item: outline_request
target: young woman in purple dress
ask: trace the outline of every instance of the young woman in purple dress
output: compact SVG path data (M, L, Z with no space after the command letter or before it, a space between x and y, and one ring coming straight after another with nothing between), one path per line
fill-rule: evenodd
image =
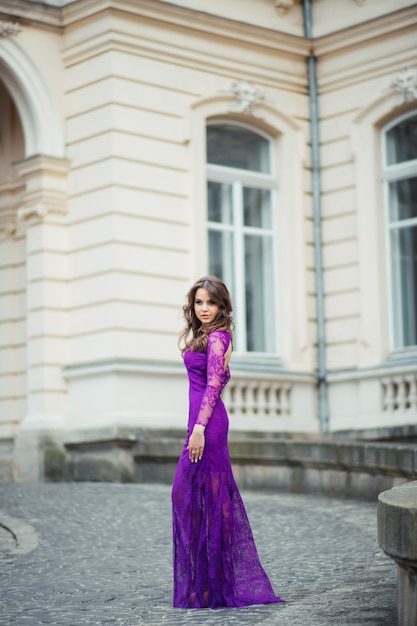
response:
M275 595L269 580L260 563L244 505L232 473L227 441L228 429L228 416L220 394L230 378L228 365L232 349L232 307L229 293L223 282L215 277L206 277L197 281L189 291L187 304L183 308L186 325L180 339L184 361L189 376L189 413L187 438L179 460L172 491L174 559L174 606L184 608L219 607L235 607L284 601Z

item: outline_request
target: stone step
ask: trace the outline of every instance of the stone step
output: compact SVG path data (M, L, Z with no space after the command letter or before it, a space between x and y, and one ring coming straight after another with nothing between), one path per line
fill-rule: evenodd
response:
M408 481L417 479L417 444L366 440L357 441L303 433L241 433L232 432L229 443L230 454L237 482L242 488L271 489L297 493L306 493L376 500L378 493ZM129 482L148 482L171 483L185 438L185 430L173 429L158 430L123 428L74 433L61 446L51 441L43 441L43 455L45 480L75 480Z
M229 448L236 479L242 488L277 489L298 493L309 493L376 500L379 492L417 477L417 444L359 441L337 441L304 439L252 438L231 439ZM171 482L175 471L176 462L184 441L175 437L151 437L145 440L139 440L135 447L136 479L141 482Z

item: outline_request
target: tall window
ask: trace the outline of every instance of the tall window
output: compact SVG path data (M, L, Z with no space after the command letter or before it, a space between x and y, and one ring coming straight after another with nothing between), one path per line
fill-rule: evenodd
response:
M207 127L208 231L209 271L226 282L232 293L236 326L235 345L237 352L276 353L276 297L274 217L274 180L271 173L271 141L262 135L235 124L214 124Z
M417 345L417 113L402 118L385 129L385 156L383 174L385 185L387 235L390 267L392 332L394 349L403 349Z

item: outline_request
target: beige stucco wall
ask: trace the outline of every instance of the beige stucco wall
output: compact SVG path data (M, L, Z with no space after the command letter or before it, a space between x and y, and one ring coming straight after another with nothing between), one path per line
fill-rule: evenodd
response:
M250 361L236 354L232 363L236 387L229 399L233 429L318 431L315 384L316 356L316 321L311 190L309 109L306 58L312 49L318 60L325 306L331 430L375 428L415 422L415 410L388 410L384 398L411 372L380 368L389 355L389 326L383 216L379 172L379 136L382 125L417 103L398 106L390 81L404 66L415 66L417 9L412 3L341 0L336 14L327 0L313 2L314 42L303 39L301 4L295 3L286 10L273 0L212 2L142 0L134 3L78 1L40 16L32 2L29 23L0 43L0 57L36 70L26 92L28 106L49 111L30 136L30 115L24 124L27 161L16 165L14 174L23 186L11 209L23 208L12 235L3 220L0 246L2 281L2 347L8 359L2 364L0 433L4 441L23 433L50 430L65 433L116 426L184 427L186 409L186 379L177 347L184 296L192 282L207 271L205 207L205 126L209 119L231 119L268 133L275 143L278 225L277 239L279 308L280 372L274 372L270 362L257 363L250 378ZM253 115L234 112L233 81L251 80L265 94ZM239 402L251 397L253 402L267 389L276 404L268 413L246 411ZM401 376L393 387L389 381L395 372ZM35 204L48 207L46 212L32 210ZM15 11L30 11L24 2Z
M228 117L269 132L277 141L277 177L286 212L282 216L293 241L282 235L282 255L294 254L294 263L285 263L281 278L285 293L294 282L293 304L283 297L281 316L287 331L282 333L283 359L288 368L302 371L314 369L314 340L304 313L307 301L307 248L304 240L302 184L309 179L303 176L308 137L305 62L306 44L281 35L266 36L262 29L235 21L227 27L202 14L197 23L192 12L166 7L166 14L155 13L157 3L144 3L133 8L130 14L98 8L86 18L83 3L68 6L64 12L65 31L64 60L66 66L68 105L67 131L68 153L72 163L68 220L70 276L70 336L69 379L71 424L83 419L87 411L93 421L117 420L158 425L179 425L185 411L183 371L178 360L177 337L182 325L180 310L190 284L207 270L205 239L205 125L212 116ZM133 361L143 374L144 362L161 367L164 362L181 367L170 374L148 373L148 396L116 393L104 416L101 403L81 408L76 399L81 396L82 375L102 361ZM266 98L255 117L229 113L234 101L229 87L235 80L251 78L264 89ZM316 428L311 397L299 415L307 419L306 428ZM181 28L173 27L172 20L181 20ZM296 423L287 420L286 428L294 428ZM165 387L164 399L157 391ZM247 417L246 427L255 424ZM292 310L300 312L295 319Z
M343 33L320 39L316 43L319 65L321 136L323 231L328 349L327 356L329 370L376 366L387 358L389 350L388 342L387 293L384 239L384 213L381 182L381 160L367 162L365 174L368 186L375 190L370 205L369 198L359 194L358 179L363 172L363 163L359 164L360 155L369 148L369 135L362 129L358 133L358 117L370 106L391 96L382 119L368 122L372 143L379 144L379 130L388 119L398 117L405 109L416 107L414 102L403 108L395 106L395 98L389 86L395 75L405 67L414 65L417 57L415 20L417 11L415 6L399 19L397 15L391 17L390 28L385 23L383 39L378 21L362 26L356 37Z

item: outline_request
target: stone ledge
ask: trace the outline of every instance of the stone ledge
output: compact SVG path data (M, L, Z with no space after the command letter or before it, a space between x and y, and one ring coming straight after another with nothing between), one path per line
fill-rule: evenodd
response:
M241 487L257 489L275 489L297 493L307 493L352 498L358 498L375 501L380 492L417 477L417 445L364 442L325 441L314 438L244 438L240 437L229 442L229 448L236 479ZM177 460L182 448L183 440L172 436L157 436L155 432L144 438L139 436L134 451L137 481L172 482Z
M237 440L232 439L229 443L230 454L234 465L294 466L357 472L408 478L417 477L417 445L362 442L340 442L269 439L248 438ZM171 460L177 458L184 442L178 438L162 435L159 439L155 434L147 439L139 437L135 449L135 456L139 462L140 459Z
M358 498L375 501L379 493L392 487L417 478L417 443L396 443L334 439L306 433L255 433L232 432L230 437L229 448L236 479L242 488L271 489L297 493L307 493L352 498ZM69 480L83 481L148 482L171 483L185 439L185 430L167 428L163 430L117 426L87 431L77 431L67 432L64 441L46 437L40 443L41 464L43 468L42 478L51 481Z
M392 558L406 562L414 562L417 568L417 480L386 491L380 494L378 500L378 535L380 547Z
M385 553L397 563L398 571L398 626L415 626L417 622L417 480L391 489L380 494L378 500L378 537L379 545Z

